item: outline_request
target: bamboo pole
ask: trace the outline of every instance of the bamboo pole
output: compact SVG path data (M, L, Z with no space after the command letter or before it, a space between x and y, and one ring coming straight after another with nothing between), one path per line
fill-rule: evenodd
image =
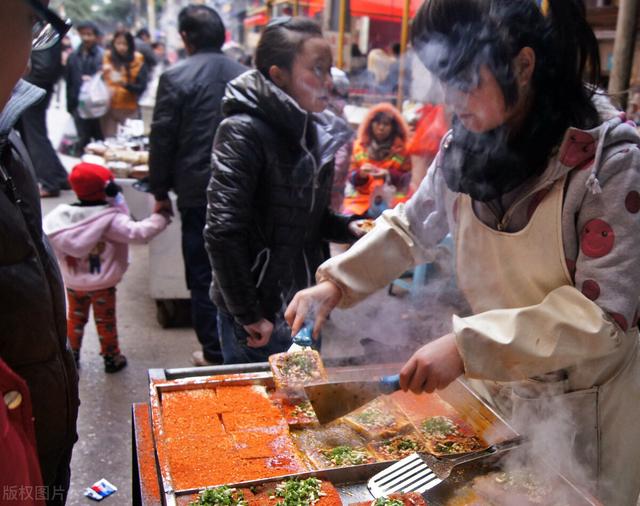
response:
M342 69L344 65L344 40L346 20L346 0L339 0L339 11L338 34L337 59L337 67Z
M403 13L401 29L401 39L400 43L401 45L399 59L399 73L398 80L397 103L398 108L401 112L404 95L403 91L405 78L406 66L406 60L405 56L407 47L408 37L408 32L410 8L410 0L405 0L403 8Z
M610 77L608 92L613 95L618 94L621 107L625 110L627 99L627 91L629 84L632 65L635 40L636 21L638 5L637 0L620 0L618 10L613 53L613 65Z
M152 39L155 37L156 29L156 9L155 0L147 0L147 7L148 25L148 29Z
M293 14L294 16L298 16L299 14L299 0L294 0L293 5Z

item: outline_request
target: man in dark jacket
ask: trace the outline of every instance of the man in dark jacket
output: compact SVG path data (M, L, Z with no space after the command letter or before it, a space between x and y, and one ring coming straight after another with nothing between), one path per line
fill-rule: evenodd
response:
M183 9L178 17L179 30L189 57L164 72L160 79L150 137L150 186L157 202L156 210L171 208L168 192L172 189L177 195L177 202L182 224L182 248L188 287L191 293L192 319L202 350L194 353L193 362L197 365L222 362L217 331L216 310L207 293L211 282L211 270L203 239L207 203L206 190L211 171L211 148L216 130L222 118L220 104L227 83L247 69L222 54L221 50L225 37L225 28L218 14L211 8L201 5L192 5Z
M134 41L135 43L135 49L143 55L145 65L150 73L155 65L158 63L155 53L151 44L151 36L149 32L146 28L141 28L136 33Z
M98 140L103 139L99 118L84 119L79 116L78 111L80 91L83 83L88 80L102 68L103 50L98 44L99 30L93 22L84 22L77 25L77 29L82 41L81 45L71 54L67 63L66 89L67 101L67 110L73 117L78 135L78 149L82 150L92 139Z
M33 162L40 188L40 197L54 197L59 195L61 189L69 189L67 178L67 173L49 139L46 121L46 115L53 92L53 88L62 75L61 43L59 42L49 49L33 52L31 56L31 71L25 79L29 82L45 90L46 94L42 100L29 108L22 114L18 127Z
M1 0L0 5L0 303L2 314L0 332L0 358L27 383L32 400L38 455L45 489L39 491L49 505L64 505L69 484L71 451L76 438L76 421L78 406L77 375L71 352L67 347L64 290L55 258L42 231L40 201L29 157L23 144L12 128L22 112L43 97L45 92L19 79L25 71L33 38L35 48L43 42L53 41L65 32L65 24L38 0ZM2 395L8 409L17 409L25 399L15 391ZM0 459L17 461L17 457L0 447ZM58 37L46 27L50 19L57 19ZM45 15L46 22L40 22Z

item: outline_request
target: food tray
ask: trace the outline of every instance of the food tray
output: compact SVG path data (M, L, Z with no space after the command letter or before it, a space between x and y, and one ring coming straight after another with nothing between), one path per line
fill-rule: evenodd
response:
M162 396L164 392L189 389L208 388L226 385L244 385L251 384L262 385L269 389L274 387L273 379L267 363L232 366L216 366L201 368L162 370L150 370L150 398L155 448L160 470L162 491L165 504L188 504L200 489L175 489L168 458L163 441ZM484 403L461 381L456 381L438 395L457 410L490 445L516 437L517 433L496 413ZM343 499L346 503L372 499L365 485L369 478L390 464L383 462L293 474L271 479L256 480L232 484L236 486L250 486L293 477L302 477L316 476L327 479L337 485ZM377 365L337 367L327 367L330 381L344 381L360 379L398 372L400 364Z

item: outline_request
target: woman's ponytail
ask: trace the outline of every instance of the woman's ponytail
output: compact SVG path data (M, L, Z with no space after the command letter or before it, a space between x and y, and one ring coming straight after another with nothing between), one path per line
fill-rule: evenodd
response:
M557 51L557 68L563 72L567 80L572 83L580 83L587 82L595 86L599 85L600 73L600 62L598 42L594 33L586 19L586 10L582 0L548 0L549 8L548 18L551 24L555 47Z

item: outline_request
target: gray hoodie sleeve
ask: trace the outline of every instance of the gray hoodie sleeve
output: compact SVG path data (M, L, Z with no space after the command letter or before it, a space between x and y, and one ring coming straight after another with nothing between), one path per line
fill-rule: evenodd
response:
M638 322L637 310L640 293L640 255L638 251L638 239L640 235L640 149L637 144L623 143L606 152L598 172L601 193L585 192L583 201L576 213L577 254L575 262L575 286L589 299L595 302L625 331ZM576 178L583 178L585 174L577 174Z

